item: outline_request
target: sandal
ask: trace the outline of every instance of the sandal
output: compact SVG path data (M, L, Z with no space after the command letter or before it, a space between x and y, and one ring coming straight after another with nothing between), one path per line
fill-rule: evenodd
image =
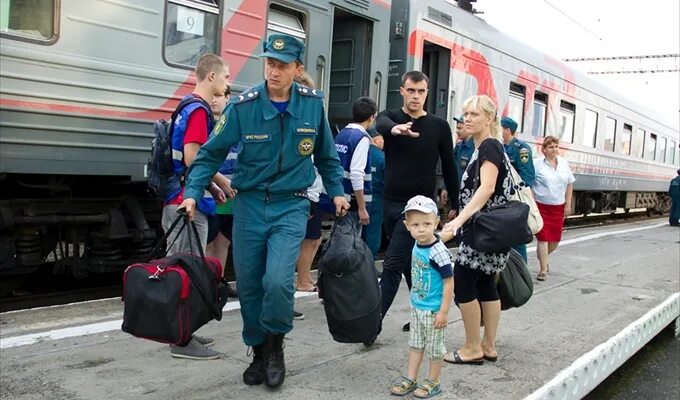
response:
M394 384L390 389L391 394L399 396L404 396L414 391L418 387L417 382L406 377L402 376L400 381L394 381L393 384Z
M422 399L430 398L442 393L439 382L438 384L426 378L421 385L418 385L417 389L413 393L414 397L419 398L424 398Z
M536 279L539 281L545 281L547 278L547 274L544 272L539 272Z

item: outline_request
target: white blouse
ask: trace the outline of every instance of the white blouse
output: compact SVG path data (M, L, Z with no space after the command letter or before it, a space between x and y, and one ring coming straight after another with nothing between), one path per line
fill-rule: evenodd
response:
M557 167L554 169L544 157L540 157L533 160L536 178L535 183L532 187L535 194L535 200L540 203L548 205L560 205L565 203L565 197L567 186L575 181L575 177L570 169L567 159L557 156Z

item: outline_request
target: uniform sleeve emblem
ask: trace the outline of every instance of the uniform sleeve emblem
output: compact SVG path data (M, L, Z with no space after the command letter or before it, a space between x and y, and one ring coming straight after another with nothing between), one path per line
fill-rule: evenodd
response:
M522 148L519 152L519 158L522 164L529 162L529 150L526 148Z
M226 114L222 114L218 122L213 130L213 134L215 135L219 135L221 132L226 122Z
M302 155L306 156L311 154L314 148L314 143L312 139L310 138L303 138L299 143L298 148L298 152Z

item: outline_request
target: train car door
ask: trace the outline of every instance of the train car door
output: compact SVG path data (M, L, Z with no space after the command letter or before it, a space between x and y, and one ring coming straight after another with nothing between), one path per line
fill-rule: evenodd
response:
M335 134L352 120L352 103L359 97L369 95L373 31L373 22L369 20L335 7L334 14L329 89L329 102L328 111L329 121L332 129Z
M451 50L425 41L423 55L423 59L421 71L425 73L430 79L428 98L425 107L427 112L438 116L447 120L448 116L449 91L451 56Z

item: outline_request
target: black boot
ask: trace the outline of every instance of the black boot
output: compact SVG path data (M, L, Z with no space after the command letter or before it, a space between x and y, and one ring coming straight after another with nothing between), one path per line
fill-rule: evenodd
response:
M285 377L285 369L283 347L284 334L267 334L265 338L265 368L264 366L265 384L270 388L275 389L281 386Z
M259 385L264 382L265 374L265 365L264 344L260 344L252 347L253 351L253 361L249 366L243 373L243 380L246 385Z

